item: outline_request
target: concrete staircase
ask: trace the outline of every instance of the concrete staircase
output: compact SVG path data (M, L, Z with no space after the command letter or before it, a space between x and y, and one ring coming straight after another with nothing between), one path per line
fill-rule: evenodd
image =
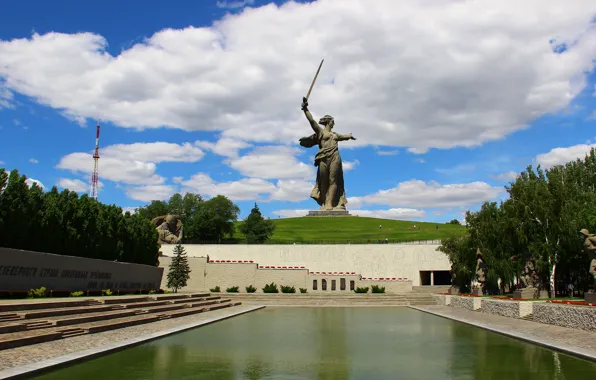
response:
M408 305L418 306L427 305L435 305L437 304L435 300L430 293L424 293L416 291L406 293L406 298L408 302Z
M412 292L421 293L447 293L451 286L449 285L436 285L434 286L413 286L412 288Z
M218 296L211 296L208 292L198 294L142 296L124 297L116 296L97 300L73 301L28 302L0 304L0 320L0 350L34 344L86 334L95 333L195 314L240 305L240 302Z

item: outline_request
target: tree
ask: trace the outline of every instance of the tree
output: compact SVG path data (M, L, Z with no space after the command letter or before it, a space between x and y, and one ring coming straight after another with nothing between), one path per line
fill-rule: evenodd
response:
M67 190L60 192L54 187L46 193L36 184L28 186L25 176L20 175L15 169L7 176L6 171L0 168L0 246L4 247L29 250L64 255L156 265L159 248L157 241L157 232L151 222L139 215L123 214L121 208L114 205L105 205L84 195L80 197L77 193Z
M136 213L145 218L150 220L156 217L168 214L169 212L168 204L166 202L159 200L153 200L150 204L143 207L139 207L136 212Z
M227 236L231 237L234 232L234 222L237 220L240 210L231 200L224 196L219 195L211 199L202 203L197 212L190 222L190 225L185 229L193 239L206 242L219 242Z
M191 272L186 255L185 249L179 244L174 247L174 255L171 262L167 276L167 287L173 289L175 293L181 288L187 286L187 282L190 277Z
M270 220L266 220L262 215L256 203L255 204L249 215L241 225L240 230L246 237L248 244L263 243L270 238L275 229L275 224Z
M448 222L446 223L448 224L461 225L460 221L456 219L454 219Z

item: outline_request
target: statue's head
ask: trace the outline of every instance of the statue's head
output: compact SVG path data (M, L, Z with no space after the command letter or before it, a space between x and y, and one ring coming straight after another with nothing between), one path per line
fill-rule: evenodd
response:
M319 120L319 124L323 125L330 128L333 128L334 124L334 119L333 117L329 115L325 115Z
M177 217L173 215L167 215L165 219L166 222L171 229L175 229L177 225Z
M588 230L584 228L585 229L581 229L580 232L584 237L585 237L589 236L589 232Z

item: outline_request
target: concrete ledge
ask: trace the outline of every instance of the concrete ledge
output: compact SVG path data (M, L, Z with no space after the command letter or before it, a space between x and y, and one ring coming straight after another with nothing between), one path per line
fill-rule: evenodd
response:
M438 305L443 306L449 306L451 303L451 295L435 294L431 294L431 295Z
M57 357L39 362L0 371L0 380L9 379L27 379L35 375L82 361L91 359L141 344L170 335L178 333L198 327L207 325L264 308L264 306L256 306L239 311L230 311L230 314L177 327L142 336L87 350Z
M480 310L485 313L503 316L513 318L522 318L532 314L533 312L533 306L534 302L530 301L513 301L493 299L481 299L481 306Z
M542 323L591 331L596 331L596 307L585 306L560 305L549 303L536 303L533 307L533 320Z
M481 309L481 303L482 299L478 297L466 296L450 296L450 302L449 306L465 309L471 310L473 311Z
M551 339L538 337L521 332L512 330L505 328L461 317L450 316L433 310L429 310L422 307L410 306L410 308L444 318L463 323L496 333L541 346L553 350L561 352L587 360L592 362L596 362L596 351L572 346L563 343L555 342Z

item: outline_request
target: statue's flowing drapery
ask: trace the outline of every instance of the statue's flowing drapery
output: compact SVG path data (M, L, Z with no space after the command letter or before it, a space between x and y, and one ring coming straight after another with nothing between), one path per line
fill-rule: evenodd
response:
M320 140L320 136L315 133L310 136L301 138L300 145L307 148L319 145L320 148L315 157L314 165L318 168L315 186L311 192L311 196L320 206L324 206L328 197L331 197L331 206L335 209L340 209L345 210L347 202L344 185L343 167L337 143L332 146L326 147L321 147ZM332 185L337 185L333 194L328 194L329 190Z

